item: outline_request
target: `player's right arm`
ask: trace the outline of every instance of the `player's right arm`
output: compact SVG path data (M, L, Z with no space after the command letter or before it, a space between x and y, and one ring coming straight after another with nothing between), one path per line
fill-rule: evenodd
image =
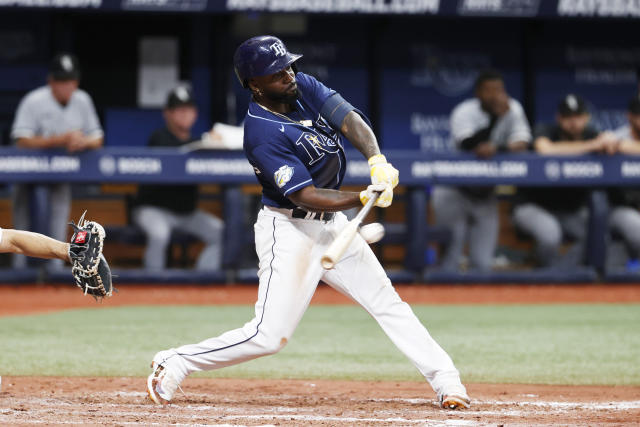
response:
M598 134L597 131L591 129L586 133L587 139L581 140L567 141L569 140L552 141L551 126L542 126L537 129L536 136L534 140L534 148L537 153L543 155L578 155L601 151L605 149L607 141L605 139L607 135L603 133Z
M481 158L488 158L493 156L496 152L496 148L489 138L497 120L497 116L489 120L485 127L480 127L485 115L479 112L478 99L471 99L463 102L456 107L451 114L450 120L451 134L454 144L460 149L466 151L471 151Z
M288 196L291 201L298 206L310 212L335 212L361 206L360 193L329 189L319 188L311 185L293 193Z
M357 207L366 202L370 196L365 189L363 192L350 192L316 187L311 176L305 166L295 154L285 144L264 143L255 147L247 153L251 163L281 194L289 199L297 206L311 212L334 212ZM392 191L387 192L391 197L379 197L377 205L381 207L386 207L391 203Z
M42 136L38 136L17 138L16 143L17 146L23 148L41 149L65 147L70 136L69 134L61 134L47 137Z
M8 229L1 229L0 252L5 253L14 253L34 257L51 259L55 258L67 261L69 260L69 244L64 242L59 241L41 234L27 231Z
M374 205L385 209L392 204L392 190L387 190L389 186L385 184L372 184L367 187L367 189L360 192L349 192L338 190L319 188L312 186L306 187L290 195L289 199L295 204L310 212L333 212L340 211L365 205L373 196L375 191L382 193Z

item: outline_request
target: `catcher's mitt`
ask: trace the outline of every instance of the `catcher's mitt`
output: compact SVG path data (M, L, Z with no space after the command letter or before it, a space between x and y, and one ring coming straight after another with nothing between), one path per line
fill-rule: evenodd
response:
M102 253L105 234L103 227L99 224L93 221L88 221L84 219L86 210L79 220L77 225L72 221L68 224L74 229L74 233L71 239L69 251L69 256L72 263L72 272L76 285L82 289L85 295L90 294L98 301L105 297L110 297L113 291L110 268Z

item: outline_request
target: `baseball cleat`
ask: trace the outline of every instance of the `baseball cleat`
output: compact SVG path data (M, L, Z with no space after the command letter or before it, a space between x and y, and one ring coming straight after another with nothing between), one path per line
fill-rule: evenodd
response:
M182 392L182 390L175 376L161 365L154 361L150 364L153 371L148 377L147 382L147 389L150 399L158 405L164 405L169 404L175 392L179 387Z
M467 395L462 396L462 395L451 394L442 397L441 402L441 407L445 409L453 410L460 409L466 409L470 407L470 400Z

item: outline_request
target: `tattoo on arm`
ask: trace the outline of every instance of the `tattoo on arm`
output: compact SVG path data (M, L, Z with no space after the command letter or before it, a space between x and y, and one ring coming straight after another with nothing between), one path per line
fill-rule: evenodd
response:
M352 144L359 151L368 159L373 156L380 153L379 147L375 136L372 130L357 112L351 110L347 115L343 121L341 128L341 132Z

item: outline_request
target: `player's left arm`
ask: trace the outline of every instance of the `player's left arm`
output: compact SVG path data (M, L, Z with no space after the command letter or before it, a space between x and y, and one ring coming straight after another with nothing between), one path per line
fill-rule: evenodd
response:
M392 203L393 195L393 189L398 183L398 172L391 164L386 162L386 158L380 152L376 138L371 128L356 111L352 110L346 113L341 123L340 130L359 151L368 159L371 170L372 187L381 185L380 190L385 189L375 205L382 207L387 207ZM310 211L339 211L363 205L372 197L371 192L367 190L357 193L318 188L310 185L289 196L294 203Z
M352 110L343 119L340 129L343 134L352 144L359 151L368 159L374 156L381 154L376 137L371 128L362 118L358 113Z
M368 159L368 163L370 167L371 180L372 184L387 184L393 189L398 185L399 179L399 172L387 161L385 156L380 152L377 140L371 128L355 110L351 110L343 119L340 129L344 136Z
M356 148L368 159L368 163L370 167L371 179L372 184L386 184L390 186L391 190L397 186L399 173L391 164L387 162L386 158L380 151L377 139L372 129L357 110L339 94L335 92L325 100L321 109L321 114L329 123L334 129L338 129L351 143Z
M38 233L26 231L9 229L2 229L2 237L0 241L0 252L21 254L32 257L52 259L55 258L65 261L69 261L69 244Z
M313 94L310 98L320 110L320 114L325 118L332 128L341 132L351 143L357 149L365 156L370 166L372 184L387 184L393 189L398 183L398 171L386 160L385 156L381 154L376 136L368 123L358 110L347 101L337 92L328 88L312 77L299 73L296 77L300 87L309 91Z

